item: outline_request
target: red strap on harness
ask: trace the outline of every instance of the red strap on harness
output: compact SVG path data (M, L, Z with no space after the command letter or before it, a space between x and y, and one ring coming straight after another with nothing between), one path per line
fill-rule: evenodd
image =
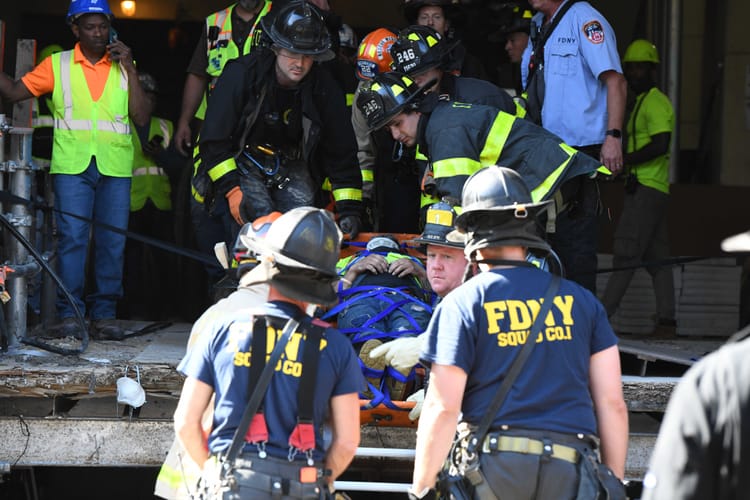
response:
M312 422L302 423L304 422L298 422L289 439L290 446L302 451L307 451L315 449L315 434Z
M249 443L260 443L268 441L269 435L264 413L256 413L252 419L245 437L245 441Z

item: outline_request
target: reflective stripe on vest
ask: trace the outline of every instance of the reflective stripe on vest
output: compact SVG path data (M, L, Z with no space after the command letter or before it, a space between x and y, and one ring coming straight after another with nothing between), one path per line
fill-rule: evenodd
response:
M208 16L204 22L207 35L211 27L217 26L220 30L216 40L212 41L207 38L207 63L206 73L212 77L209 87L209 94L218 77L223 71L224 67L228 61L250 53L252 49L252 42L255 32L260 20L270 11L272 4L271 0L266 0L264 5L256 17L243 46L242 53L234 42L232 35L231 14L236 4ZM195 118L204 119L207 102L205 93L195 114Z
M160 210L172 210L170 181L163 168L157 166L152 158L144 153L138 134L134 131L132 138L134 149L133 179L131 185L131 213L143 209L148 199L152 200L155 207ZM163 136L162 147L167 148L171 142L173 128L168 120L157 118L151 118L148 134L149 140L158 135Z
M81 65L73 60L74 50L52 54L52 61L55 84L53 92L54 140L51 173L78 174L86 169L92 156L96 156L98 169L102 174L119 177L130 177L132 173L133 150L128 112L128 75L122 71L119 64L112 64L101 96L97 101L93 100Z

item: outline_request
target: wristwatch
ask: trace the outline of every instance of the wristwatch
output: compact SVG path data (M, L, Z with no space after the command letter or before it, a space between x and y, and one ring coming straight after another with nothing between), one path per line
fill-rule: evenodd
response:
M605 135L614 137L615 138L620 138L622 137L622 133L620 129L610 129L605 132Z

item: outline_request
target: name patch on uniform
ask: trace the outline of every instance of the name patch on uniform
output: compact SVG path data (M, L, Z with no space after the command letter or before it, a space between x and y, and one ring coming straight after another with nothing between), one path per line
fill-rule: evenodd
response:
M487 334L496 336L498 348L513 347L525 344L532 334L530 330L544 300L529 299L524 301L518 300L504 300L488 302L483 304L488 325ZM571 341L574 323L572 312L574 304L574 299L572 295L554 296L553 304L544 321L544 327L532 340L536 343L548 342Z
M587 39L591 42L595 44L599 44L604 42L605 37L603 28L601 24L598 20L594 20L585 24L582 29Z

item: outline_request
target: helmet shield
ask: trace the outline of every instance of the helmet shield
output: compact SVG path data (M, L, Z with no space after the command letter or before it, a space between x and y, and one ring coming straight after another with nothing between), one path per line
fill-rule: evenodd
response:
M393 61L394 70L408 74L417 74L442 65L448 52L446 43L438 32L429 26L418 26L414 25L404 29L399 33L398 38L392 46L390 50Z
M364 37L358 48L356 64L356 73L359 80L366 81L371 80L378 75L391 71L392 58L390 52L390 48L396 40L397 36L395 33L385 28L380 28L371 32Z
M357 99L357 105L367 122L369 130L376 130L381 128L402 111L416 109L420 99L428 89L434 85L434 80L420 87L410 78L405 74L394 72L381 74L363 86Z
M412 243L425 245L429 244L434 245L464 248L463 237L456 239L448 239L448 235L453 231L456 217L456 213L452 206L445 202L441 201L428 207L425 218L425 223L423 231Z

